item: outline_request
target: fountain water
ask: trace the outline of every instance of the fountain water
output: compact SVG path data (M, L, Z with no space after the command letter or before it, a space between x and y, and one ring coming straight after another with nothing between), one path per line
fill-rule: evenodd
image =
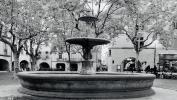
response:
M66 40L66 42L73 44L81 45L83 49L83 56L84 60L82 63L82 68L80 74L76 73L63 73L55 71L49 71L41 72L43 71L29 72L22 72L18 73L18 75L20 82L22 86L19 90L19 92L30 95L35 96L45 97L62 98L67 99L65 98L71 99L75 98L76 99L105 99L126 98L139 97L148 96L154 94L154 91L150 88L152 87L155 76L151 74L126 73L96 73L93 69L93 65L91 60L92 56L91 53L91 49L95 46L109 43L109 41L104 39L93 38L85 37L81 37L79 38L71 38ZM80 20L85 21L89 23L97 20L96 18L88 16L84 16L86 17L81 17Z

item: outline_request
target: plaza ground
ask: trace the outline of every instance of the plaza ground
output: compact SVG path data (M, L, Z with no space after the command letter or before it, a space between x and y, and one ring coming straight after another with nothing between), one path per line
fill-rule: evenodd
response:
M1 88L0 90L0 100L2 99L3 100L6 100L6 99L3 99L1 97L5 96L4 97L8 96L9 98L9 94L7 93L13 94L22 95L20 94L16 91L12 91L14 90L19 87L20 87L20 85L18 81L18 79L14 79L13 77L13 73L7 72L0 72L0 88ZM162 94L165 95L168 91L168 94L170 90L170 95L174 95L174 97L177 93L177 78L176 80L174 79L155 79L153 87L154 88L159 91L161 91L161 92L160 95ZM153 99L149 99L149 97L148 97L144 100L155 100ZM21 99L11 99L14 100L23 100ZM136 99L130 99L133 100L140 100L138 99L134 98ZM169 99L169 100L171 99L167 98L163 100ZM152 98L156 98L158 96L154 97ZM162 91L160 90L164 90ZM158 93L156 94L158 95ZM160 97L159 95L158 98L159 97ZM9 100L8 98L7 100L8 100ZM125 98L124 100L126 100Z

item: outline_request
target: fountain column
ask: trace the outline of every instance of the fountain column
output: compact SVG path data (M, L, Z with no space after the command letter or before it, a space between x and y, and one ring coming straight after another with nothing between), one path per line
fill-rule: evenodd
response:
M66 42L70 43L71 44L76 44L82 46L83 56L84 61L82 61L82 67L80 73L80 74L84 75L91 74L95 74L96 72L96 71L93 66L92 54L91 51L94 46L106 44L110 42L110 41L104 39L94 38L84 37L80 37L78 38L71 38L66 40Z
M91 60L92 58L91 49L94 47L92 46L91 45L87 43L88 44L84 45L82 51L83 49L83 55L84 61L82 61L82 68L80 72L80 74L86 75L87 74L94 74L95 72L93 68L93 61Z

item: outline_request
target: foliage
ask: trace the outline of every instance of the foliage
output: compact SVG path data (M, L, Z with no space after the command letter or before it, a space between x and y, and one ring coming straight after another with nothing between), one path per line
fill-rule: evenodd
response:
M26 41L31 38L37 35L35 34L29 34L28 30L30 29L31 30L36 31L36 27L30 27L30 26L27 22L26 18L29 18L25 16L24 10L23 3L15 0L2 0L0 3L1 7L0 8L0 24L1 28L0 33L0 41L6 43L11 49L13 53L14 61L15 62L14 64L16 68L16 71L20 70L19 69L19 56L25 42Z
M30 0L25 0L21 3L23 3L23 13L25 17L26 26L28 27L27 29L27 33L30 34L36 34L36 36L25 41L24 45L24 49L29 56L31 57L32 63L32 70L34 70L35 69L35 65L38 59L40 59L40 56L39 51L42 44L45 43L49 40L49 36L48 29L49 27L47 13L48 13L45 8L45 4L44 6L40 1L36 0L28 1Z

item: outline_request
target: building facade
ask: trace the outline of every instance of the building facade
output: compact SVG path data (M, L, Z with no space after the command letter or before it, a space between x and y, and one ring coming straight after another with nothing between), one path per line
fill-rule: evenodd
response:
M101 64L107 67L108 71L112 72L123 71L125 65L124 61L129 58L136 58L136 54L133 47L132 43L128 40L126 36L122 34L111 43L107 45L101 47L103 47L104 48L98 50L94 49L92 50L93 58L94 63L93 63L95 70ZM49 70L63 71L68 72L72 71L79 72L82 66L82 63L83 59L80 53L71 53L70 63L69 64L69 59L67 53L65 52L58 54L58 52L52 52L51 54L51 50L50 47L46 46L42 46L40 50L41 59L38 60L36 66L36 70L51 69ZM143 49L140 53L139 58L140 62L145 62L153 68L155 64L156 65L160 68L160 66L177 66L177 50L175 47L177 42L174 43L174 46L168 49L164 48L157 40L153 44L148 47ZM12 53L10 47L6 44L0 42L1 49L0 50L0 71L12 71L14 70ZM31 68L31 60L29 56L27 55L25 51L22 51L20 55L19 61L21 69L26 68L32 69ZM145 68L145 66L143 66L143 71ZM100 53L101 51L105 53Z
M124 61L130 58L136 58L136 54L134 48L132 47L120 47L122 48L118 47L112 47L110 48L109 49L109 53L108 60L109 58L108 64L109 68L108 66L108 71L114 72L119 71L123 71L126 65L127 64L123 62L126 62ZM140 62L147 62L148 65L153 66L154 66L154 56L155 58L154 54L155 48L146 48L140 52L139 59ZM142 67L143 71L145 69L143 65L143 69Z
M107 47L107 57L106 57L102 60L107 64L108 68L108 71L115 72L119 71L123 71L124 70L127 63L125 63L126 61L124 60L127 60L131 58L136 59L136 53L134 49L133 45L126 35L124 34L120 34L119 37L115 38L112 43L108 46ZM159 47L159 42L157 41L156 40L153 44L145 48L140 52L139 56L139 60L142 64L142 70L144 70L147 65L151 65L150 66L152 69L156 63L160 61L157 60L159 60L158 53L162 50L161 45ZM143 63L141 62L145 62L144 66ZM108 60L103 60L106 59ZM158 48L158 52L157 50Z
M0 71L9 71L13 68L11 68L12 62L12 55L10 47L6 44L5 44L2 42L0 42L0 48L1 46L0 53Z

